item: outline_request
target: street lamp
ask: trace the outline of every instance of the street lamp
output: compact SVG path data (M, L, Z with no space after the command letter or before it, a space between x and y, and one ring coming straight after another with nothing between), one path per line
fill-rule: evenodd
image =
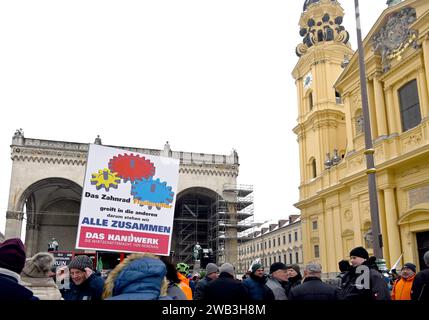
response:
M357 31L358 52L360 73L361 94L362 100L362 107L364 119L365 145L365 151L367 167L368 185L370 205L371 221L372 227L374 255L379 259L383 259L382 245L382 237L380 229L377 192L376 183L374 156L375 151L373 147L368 106L368 96L366 82L366 74L364 58L364 51L362 41L361 26L360 21L359 0L355 0L356 27Z

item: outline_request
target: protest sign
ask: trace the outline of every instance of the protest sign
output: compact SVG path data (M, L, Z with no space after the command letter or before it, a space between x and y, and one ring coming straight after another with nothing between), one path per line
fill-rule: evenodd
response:
M143 154L120 149L91 144L89 150L81 206L76 248L109 251L132 252L148 252L161 255L169 255L173 230L174 211L179 170L179 160L175 159Z

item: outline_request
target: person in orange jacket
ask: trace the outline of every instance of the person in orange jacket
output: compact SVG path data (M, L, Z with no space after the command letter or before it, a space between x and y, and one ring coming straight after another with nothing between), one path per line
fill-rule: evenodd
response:
M406 263L401 270L401 274L399 279L395 281L391 294L392 300L411 300L411 290L416 274L416 266L411 263Z
M177 274L180 281L178 285L180 288L185 294L188 300L193 300L192 291L191 287L189 285L189 280L186 276L187 272L189 271L189 267L187 264L183 263L178 263L176 267L177 271L178 271Z

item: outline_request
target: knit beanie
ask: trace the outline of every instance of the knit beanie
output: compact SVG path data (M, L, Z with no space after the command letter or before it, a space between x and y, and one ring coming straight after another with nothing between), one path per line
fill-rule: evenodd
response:
M32 278L44 278L48 277L49 272L54 265L55 259L53 255L47 252L40 252L33 256L33 257L26 260L25 265L22 272L23 275Z
M93 263L90 257L89 257L85 255L80 255L76 257L70 262L70 263L68 267L70 269L75 268L73 269L78 269L84 271L85 271L85 268L88 268L93 269Z
M232 264L228 263L224 263L220 268L220 270L219 268L220 273L226 272L225 273L231 274L229 275L234 276L234 266Z
M295 270L299 275L300 273L300 267L298 265L294 264L291 264L287 266L287 269L291 269Z
M350 251L350 257L353 256L359 257L367 260L369 259L369 255L366 249L362 247L356 247Z
M12 238L14 239L9 239L0 244L0 268L8 269L16 273L20 274L24 266L26 257L25 248L23 242L18 238Z
M253 274L254 273L258 270L258 269L263 268L262 264L258 263L254 263L256 264L253 264L251 268Z
M287 270L287 266L283 263L281 262L276 262L274 263L270 266L270 268L269 273L271 274L277 271L278 270Z
M219 271L217 265L213 263L208 263L206 267L206 275L208 275L212 273L218 272Z
M403 270L403 268L407 268L411 270L415 273L416 273L416 265L415 265L412 263L405 263L402 268Z

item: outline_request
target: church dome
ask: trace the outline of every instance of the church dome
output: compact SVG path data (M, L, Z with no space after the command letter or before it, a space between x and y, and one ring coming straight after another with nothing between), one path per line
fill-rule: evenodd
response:
M318 3L321 1L319 0L305 0L303 8L303 11L306 11L307 9L311 4ZM330 1L334 2L337 0L332 0Z

